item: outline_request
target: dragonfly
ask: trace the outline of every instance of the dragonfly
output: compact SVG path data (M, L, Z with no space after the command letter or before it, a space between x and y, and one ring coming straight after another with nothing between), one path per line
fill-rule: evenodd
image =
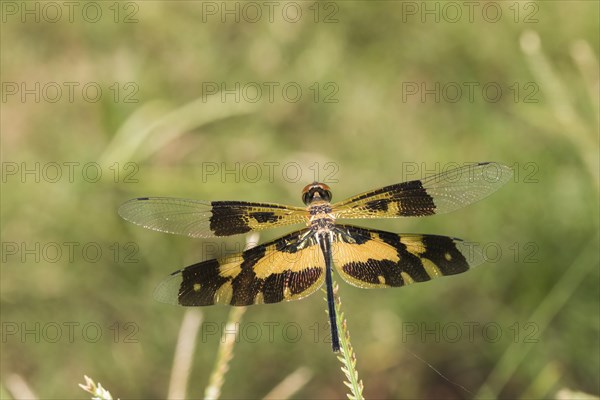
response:
M418 217L451 212L487 197L511 179L512 168L498 163L482 162L448 170L421 180L412 180L372 190L332 204L332 192L327 184L316 182L307 185L302 192L303 207L266 203L238 201L205 201L165 197L140 197L125 202L117 211L125 220L152 230L196 238L224 237L293 224L304 224L304 228L236 254L199 262L174 272L156 287L154 296L158 301L184 306L207 306L217 304L244 306L299 300L315 292L325 283L333 351L338 352L340 348L333 289L332 267L349 284L364 289L398 287L464 272L484 262L481 254L461 239L429 234L400 234L339 223L337 220L379 218Z

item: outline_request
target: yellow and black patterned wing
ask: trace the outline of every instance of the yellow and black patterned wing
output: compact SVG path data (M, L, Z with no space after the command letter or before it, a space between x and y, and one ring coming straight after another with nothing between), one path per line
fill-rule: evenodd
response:
M459 239L434 235L397 234L347 225L337 225L335 231L332 252L333 261L339 274L349 283L360 288L375 288L398 287L417 282L427 281L440 276L459 274L483 262L482 255Z
M451 212L485 198L511 179L512 175L512 168L500 164L487 162L470 165L455 169L421 180L415 180L392 185L358 195L333 205L333 215L339 219L362 218L387 218L409 216L423 216Z
M323 284L325 276L325 264L324 259L314 235L311 231L305 229L287 235L272 242L257 246L237 255L205 261L187 267L174 273L157 287L154 296L158 301L185 306L204 306L216 304L226 304L238 306L296 300L303 298L313 293Z
M162 197L133 199L123 204L118 211L121 217L136 224L152 230L195 237L211 237L228 236L267 229L279 226L301 223L306 223L308 216L306 209L270 203L256 203L236 201L203 201Z

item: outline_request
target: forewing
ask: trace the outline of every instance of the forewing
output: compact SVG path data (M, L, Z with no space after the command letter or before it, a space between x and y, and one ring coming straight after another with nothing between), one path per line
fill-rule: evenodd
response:
M333 261L339 274L350 284L363 288L399 287L416 282L422 282L441 276L459 274L483 262L483 258L479 252L459 239L442 236L432 235L398 234L346 225L337 225L332 246Z
M308 213L305 209L268 203L256 203L233 201L214 201L210 202L184 199L161 197L133 199L123 204L118 211L121 217L131 222L152 230L195 237L211 237L228 236L267 229L274 227L306 222Z
M480 200L494 192L511 179L513 173L510 167L496 163L487 162L470 165L455 169L421 180L415 180L392 185L358 195L333 205L333 215L337 218L345 219L356 218L388 218L406 216L423 216L451 212Z
M272 242L257 246L237 255L201 262L175 272L158 286L155 292L155 298L162 302L187 306L204 306L216 304L227 304L235 306L245 306L253 304L272 303L301 299L313 293L322 285L325 276L324 271L325 265L323 256L313 234L305 229L287 235Z

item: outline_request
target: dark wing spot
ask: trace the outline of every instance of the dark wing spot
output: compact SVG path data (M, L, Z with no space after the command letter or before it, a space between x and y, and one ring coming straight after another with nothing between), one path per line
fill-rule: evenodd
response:
M265 256L266 250L266 245L260 245L245 251L242 255L243 261L241 265L241 270L249 269L253 269L257 262Z
M317 282L323 272L323 268L313 267L311 268L307 268L301 271L297 272L292 272L289 277L288 286L292 294L297 294L301 293Z
M212 214L210 220L210 228L215 235L216 236L227 236L249 232L251 230L248 224L248 214L245 208L239 206L239 202L216 201L211 203L212 209Z
M263 223L267 222L272 223L276 222L281 218L277 216L272 212L253 212L248 215L253 218L258 222Z
M377 231L379 238L385 243L393 247L397 250L401 249L405 250L406 246L400 242L400 237L396 234L390 232L382 231Z
M260 291L264 284L264 280L256 277L256 275L253 269L257 262L265 256L266 246L258 246L248 250L243 253L243 261L241 265L241 273L235 277L232 282L232 286L233 292L231 301L231 305L235 305L237 306L254 304L256 296Z
M231 302L230 304L236 306L242 306L254 304L256 296L260 291L264 284L264 280L256 277L255 273L251 270L244 270L232 281L232 288L233 292Z
M351 262L342 266L343 271L347 274L361 281L373 284L381 284L380 277L385 278L385 284L389 286L398 287L404 285L404 281L400 273L402 271L399 266L399 265L389 260L378 260L370 259L366 262Z
M443 236L425 236L423 242L425 246L426 250L422 255L422 257L429 259L437 266L443 275L452 275L467 271L469 267L468 263L464 256L456 247L455 243L451 238ZM450 261L445 257L446 253L450 254Z
M397 202L399 211L397 215L404 216L420 216L431 215L435 213L435 205L432 198L423 187L421 180L415 180L413 181L405 182L398 184L397 192L392 196L392 200Z
M214 304L214 296L217 290L230 279L219 276L219 264L217 259L211 260L192 265L186 268L181 271L182 279L178 297L179 304L185 306L202 306ZM196 284L200 285L200 291L193 290Z
M276 274L270 275L264 282L263 294L265 303L274 303L284 301L284 292L286 288L289 288L291 294L296 295L302 293L318 281L324 269L315 267L309 267L298 272L293 272L289 270Z
M275 273L268 276L265 280L262 292L263 292L263 298L265 303L272 303L281 302L284 298L283 294L286 280L286 278L292 272L288 270L283 273Z
M388 209L389 200L385 199L379 199L377 200L372 200L368 202L365 205L365 207L368 211L379 212L377 211L386 212Z
M421 282L431 280L430 276L425 269L421 260L419 257L412 254L405 250L398 249L398 252L400 259L399 263L398 263L401 270L406 273L416 282Z

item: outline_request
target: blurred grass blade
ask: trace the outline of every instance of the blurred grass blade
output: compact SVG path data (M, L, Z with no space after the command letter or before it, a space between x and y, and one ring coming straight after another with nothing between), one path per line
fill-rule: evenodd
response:
M595 55L592 47L588 41L581 39L575 41L570 47L571 56L577 65L586 84L586 88L593 106L594 111L600 109L600 80L598 74L600 67L597 56ZM600 114L595 112L596 123L600 123Z
M571 94L567 89L567 85L554 71L551 64L542 50L541 39L537 32L530 30L523 33L520 39L521 49L526 56L526 60L529 64L531 71L538 80L540 85L544 90L555 117L564 127L569 128L564 134L569 135L574 141L587 140L581 136L583 124L574 109Z
M135 154L154 129L160 126L161 116L167 113L168 106L165 102L153 101L145 104L138 108L122 125L115 134L110 142L106 147L100 158L100 165L105 166L115 162L137 161Z
M520 397L526 399L537 399L550 398L550 395L562 377L562 372L560 366L556 362L551 362L541 369L537 377L534 378L526 389L522 393Z
M560 132L571 140L578 150L581 158L587 166L589 174L594 178L594 182L597 186L600 177L598 159L597 127L590 129L576 112L572 94L568 89L568 85L553 69L551 64L542 49L540 36L537 32L529 30L523 33L520 39L521 48L526 57L532 72L547 96L549 104L552 110L552 118L561 125Z
M313 374L310 369L304 367L300 367L282 381L269 392L264 398L266 400L282 400L287 399L294 395L299 390L311 379Z
M181 324L172 367L168 393L168 399L184 399L186 396L187 384L190 373L197 340L197 334L202 323L203 315L201 311L193 308L187 308Z
M572 390L565 388L559 391L556 395L555 399L560 400L570 400L574 399L583 400L599 400L600 398L598 396L586 393L580 391Z
M220 96L212 96L208 98L199 98L170 112L164 111L165 106L160 103L151 103L142 107L127 120L119 130L100 158L103 166L114 162L143 161L172 141L186 133L201 126L218 120L253 112L257 107L255 103L241 102L220 102Z
M590 264L586 260L594 260L593 265L597 266L599 262L597 245L600 238L596 235L592 238L576 260L567 268L561 277L528 319L535 322L541 335L546 329L552 320L573 294L579 285L590 272ZM513 343L506 350L503 355L493 369L475 397L480 398L496 398L536 344L523 342Z
M25 380L21 375L15 374L8 374L5 380L3 380L7 390L8 390L14 399L17 400L23 399L34 400L38 399L38 398Z
M221 342L218 352L216 362L210 377L208 385L205 390L204 397L207 400L215 400L219 398L221 394L221 389L224 383L225 375L229 369L229 363L233 357L233 349L239 333L239 324L243 315L246 311L246 307L235 307L230 310L228 321L222 335Z

